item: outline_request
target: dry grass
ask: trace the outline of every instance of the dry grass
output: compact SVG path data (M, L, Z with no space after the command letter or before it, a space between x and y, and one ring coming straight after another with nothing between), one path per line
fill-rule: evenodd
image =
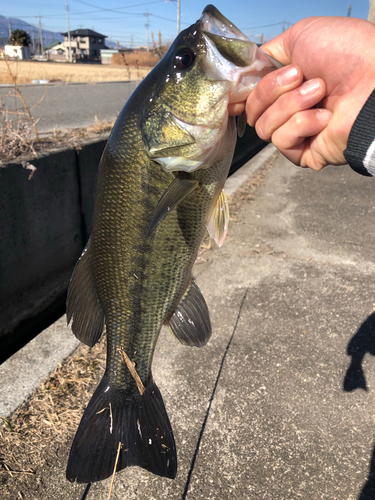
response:
M94 137L103 134L109 134L114 125L114 122L99 122L91 127L72 129L65 131L58 131L40 136L40 141L37 141L30 125L24 122L13 122L8 120L5 112L3 115L0 107L0 168L11 161L17 161L18 158L26 155L38 158L38 152L50 149L70 147L77 150L81 149L82 140Z
M43 381L28 401L21 405L9 420L4 419L5 425L0 430L0 483L2 491L1 499L14 499L19 491L28 491L34 481L38 482L38 477L45 462L51 460L61 447L66 446L67 442L75 431L94 389L103 373L105 362L105 339L91 349L83 345L79 346L73 355L56 369L47 380Z
M150 72L150 67L134 66L129 63L130 77L128 71L124 66L93 64L78 64L29 61L10 61L11 71L16 76L17 83L22 84L30 83L34 80L43 80L69 82L87 82L110 81L117 81L129 79L143 79ZM5 62L0 60L0 84L11 84L11 78L7 69Z

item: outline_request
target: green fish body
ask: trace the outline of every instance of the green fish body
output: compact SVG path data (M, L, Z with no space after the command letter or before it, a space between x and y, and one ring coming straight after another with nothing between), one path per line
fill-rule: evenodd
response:
M191 273L202 240L207 229L220 246L224 240L229 216L223 189L233 155L236 139L235 118L228 118L227 107L230 99L239 99L235 89L247 94L261 75L275 67L264 55L257 59L257 48L212 6L208 6L197 23L180 34L162 60L137 88L121 112L108 141L99 166L91 237L74 271L69 289L67 304L68 323L73 318L72 330L81 341L91 346L98 341L105 324L107 337L107 364L105 374L84 413L71 449L66 475L70 481L91 482L103 479L128 466L138 465L158 475L174 478L177 470L176 450L173 434L160 392L152 378L151 367L154 350L161 327L166 323L180 342L191 347L206 344L212 332L207 305ZM230 65L231 76L222 77L224 68L217 70L218 59L222 66ZM217 30L225 31L220 41Z

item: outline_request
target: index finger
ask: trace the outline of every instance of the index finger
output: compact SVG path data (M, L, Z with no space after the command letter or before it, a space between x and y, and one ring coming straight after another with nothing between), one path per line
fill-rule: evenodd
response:
M254 126L259 117L263 114L265 110L275 102L280 95L297 87L302 83L303 77L302 70L297 66L286 66L270 73L262 78L248 97L246 104L246 111L247 121L250 126Z

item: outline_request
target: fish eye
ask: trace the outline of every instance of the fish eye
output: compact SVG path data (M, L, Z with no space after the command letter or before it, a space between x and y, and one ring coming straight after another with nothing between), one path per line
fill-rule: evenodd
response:
M184 48L177 52L177 53L174 58L174 64L176 68L180 70L184 70L188 68L192 65L195 60L195 56L194 52L190 49L188 48Z

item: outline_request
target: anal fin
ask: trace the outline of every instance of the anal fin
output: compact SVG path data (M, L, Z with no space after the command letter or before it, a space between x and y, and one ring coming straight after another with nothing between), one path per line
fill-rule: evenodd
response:
M200 347L205 345L208 341L211 335L212 331L208 308L205 300L200 290L193 277L190 284L173 314L167 324L176 338L184 345Z
M73 318L73 320L71 328L76 337L85 344L91 347L98 341L102 333L104 326L104 314L100 306L95 289L90 264L90 240L89 240L73 272L69 287L66 306L67 321L68 325Z
M213 210L210 218L207 224L207 229L209 233L211 238L214 239L218 246L220 247L223 245L227 232L229 221L229 209L227 197L226 193L223 189L217 199Z

